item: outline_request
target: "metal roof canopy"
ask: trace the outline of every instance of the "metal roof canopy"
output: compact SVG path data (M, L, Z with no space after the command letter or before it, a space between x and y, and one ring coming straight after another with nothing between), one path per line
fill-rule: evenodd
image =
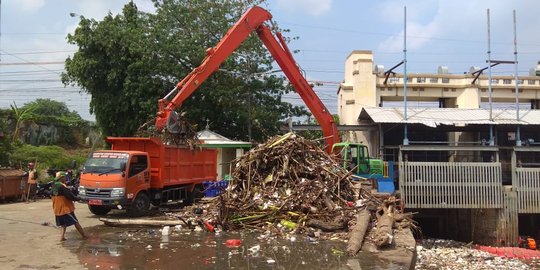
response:
M225 137L221 135L206 128L207 129L197 132L197 138L203 141L202 147L217 148L249 148L253 145L249 142L239 141L235 141Z
M515 119L516 110L504 109L493 110L493 121L490 121L490 114L489 110L483 109L468 109L446 108L428 108L408 107L409 112L406 122L404 119L404 112L403 108L377 107L364 107L359 116L359 121L370 120L378 124L392 123L409 124L419 124L434 128L442 125L459 127L463 127L471 125L540 125L540 110L521 110L519 122Z

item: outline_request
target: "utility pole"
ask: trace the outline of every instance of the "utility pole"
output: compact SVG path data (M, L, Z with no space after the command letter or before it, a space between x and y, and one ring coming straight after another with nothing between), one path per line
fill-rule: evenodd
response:
M494 144L493 127L492 104L492 74L491 69L492 65L491 60L491 56L490 35L490 11L491 10L487 9L487 41L488 49L487 53L488 59L487 61L488 65L488 86L489 108L489 114L490 128L490 132L489 145L493 146Z
M517 11L513 10L513 19L514 41L514 64L515 72L514 76L515 84L516 106L516 119L518 123L517 122L516 139L516 146L521 146L522 144L520 136L520 120L519 99L519 88L518 73L517 42L516 20L516 12Z
M406 5L404 8L404 45L403 49L404 59L403 61L404 65L404 74L403 78L404 82L403 81L404 89L404 122L405 120L404 127L404 134L403 145L409 145L408 133L407 126L408 117L407 112L407 51L406 46L407 24L407 18Z
M252 97L251 90L249 84L252 78L250 57L246 57L247 71L247 88L248 100L247 98L248 106L248 141L251 142L252 140Z

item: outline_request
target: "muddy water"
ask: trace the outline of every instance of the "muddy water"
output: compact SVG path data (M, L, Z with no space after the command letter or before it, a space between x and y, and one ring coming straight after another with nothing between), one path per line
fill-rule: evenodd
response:
M294 241L281 239L262 239L260 234L255 232L241 233L226 232L217 235L203 231L197 232L189 230L177 230L172 226L169 236L163 236L160 229L138 228L115 228L102 226L87 229L92 236L86 241L67 242L63 245L78 255L80 263L89 269L238 269L400 269L400 267L387 261L380 260L366 253L362 253L356 258L349 258L342 253L346 246L341 242L327 241L317 242L299 237ZM242 244L238 247L228 247L225 242L230 239L240 239Z

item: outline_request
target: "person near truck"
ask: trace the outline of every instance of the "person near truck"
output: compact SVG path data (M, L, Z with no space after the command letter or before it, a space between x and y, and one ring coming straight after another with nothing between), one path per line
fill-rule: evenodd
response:
M26 198L26 202L29 202L31 197L34 201L36 201L37 177L37 172L35 168L34 163L28 163L28 173L27 186L28 186L26 194L27 194Z
M75 226L77 230L81 235L83 239L86 239L87 237L84 231L75 215L75 207L73 202L81 199L74 195L65 184L66 180L66 172L58 172L56 175L55 181L52 187L52 205L56 220L56 225L62 228L61 236L60 241L66 240L65 237L66 228L73 225Z

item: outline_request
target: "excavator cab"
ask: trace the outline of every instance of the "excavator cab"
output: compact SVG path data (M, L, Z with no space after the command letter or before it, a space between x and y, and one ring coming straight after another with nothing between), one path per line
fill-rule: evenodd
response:
M383 164L382 160L370 158L369 155L368 147L360 143L341 142L333 145L332 152L338 156L338 160L343 162L343 168L349 171L352 171L355 175L367 178L374 178L382 176L383 172Z

